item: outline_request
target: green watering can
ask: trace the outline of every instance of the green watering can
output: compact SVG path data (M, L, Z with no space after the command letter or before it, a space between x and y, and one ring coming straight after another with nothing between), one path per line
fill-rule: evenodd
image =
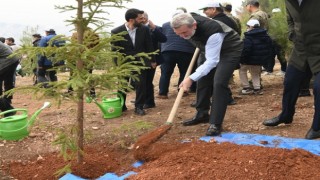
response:
M19 140L29 135L29 132L30 128L33 124L36 118L42 110L49 106L50 106L51 102L45 102L43 106L33 114L31 118L28 121L28 111L25 109L14 109L6 111L0 113L0 117L8 113L15 112L16 112L16 115L5 117L1 119L0 120L0 139L9 140Z
M114 118L118 117L122 115L122 107L124 103L124 101L123 97L120 93L114 92L116 93L110 93L106 95L118 95L114 97L109 97L107 98L106 96L102 97L102 103L98 103L96 99L93 99L93 102L99 107L103 114L103 118L108 119ZM89 102L88 100L87 102Z

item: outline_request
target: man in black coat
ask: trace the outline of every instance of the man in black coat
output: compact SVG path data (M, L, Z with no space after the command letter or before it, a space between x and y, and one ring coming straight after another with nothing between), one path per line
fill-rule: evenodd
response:
M153 52L153 46L151 37L149 32L149 28L142 24L143 20L143 13L145 12L137 9L129 9L125 14L126 23L116 28L111 31L112 34L117 34L122 32L127 31L128 33L124 35L125 41L118 41L113 44L117 46L124 48L118 51L127 55L131 55L134 56L139 53L144 52L146 53ZM145 111L143 109L146 100L147 72L146 70L141 70L141 73L139 75L139 81L135 83L136 96L135 103L135 113L139 115L145 115ZM155 66L155 62L153 58L151 61L145 58L145 65L148 67ZM120 92L123 96L126 101L126 93ZM126 104L123 105L123 111L127 110Z
M14 88L13 79L17 65L19 64L19 58L15 56L13 57L7 58L12 54L12 50L7 46L1 42L0 43L0 79L1 83L3 80L4 84L5 92ZM12 96L3 95L5 96L2 98L0 98L0 110L3 111L9 110L13 108L10 104L11 104L11 102Z
M295 106L298 98L299 92L304 80L314 74L315 79L313 87L315 112L314 115L312 125L305 137L307 139L313 139L320 138L320 64L320 23L319 19L320 13L320 1L316 0L285 0L288 18L289 32L289 38L293 39L294 45L285 76L284 83L284 88L282 102L282 112L277 116L271 119L266 120L262 123L266 126L276 126L283 123L286 124L291 124L295 113Z

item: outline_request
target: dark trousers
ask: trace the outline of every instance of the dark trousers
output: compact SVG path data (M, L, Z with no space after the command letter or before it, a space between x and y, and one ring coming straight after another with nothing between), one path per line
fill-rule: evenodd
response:
M184 78L185 75L193 55L192 53L188 53L177 51L166 51L162 53L162 54L164 62L161 65L161 73L159 85L159 94L162 95L168 95L170 82L171 77L174 71L175 66L177 65L180 73L178 84L180 84Z
M288 65L284 81L284 86L282 102L282 111L279 116L280 119L287 120L292 120L295 113L295 107L298 97L300 89L303 84L304 81L312 76L310 69L309 69L305 72L299 70L293 66L292 65ZM314 103L315 107L315 111L313 119L312 127L315 131L320 130L320 73L315 74L315 80L313 85Z
M214 83L213 78L214 80L216 68L212 69L207 75L198 80L197 85L196 104L196 108L198 113L203 114L208 114L208 112L210 108L211 101L214 101L211 98L213 94ZM198 61L198 67L206 61L204 52L201 52ZM233 99L231 90L228 85L227 90L229 95L227 99L228 99L228 103L232 101Z
M48 86L48 81L53 82L57 81L56 70L53 69L52 70L53 66L42 66L41 69L39 67L37 74L38 78L37 76L37 83L43 83L43 87L47 88Z
M2 112L13 109L13 108L10 103L6 98L0 98L0 109Z
M5 92L14 88L14 76L16 69L16 68L19 63L20 62L16 62L16 63L10 65L4 69L2 71L0 75L0 82L3 82L4 88L4 92ZM3 97L5 98L11 103L12 96L7 96ZM1 90L1 96L3 93L1 88Z
M210 108L210 97L212 93L212 100L210 114L210 124L214 124L221 125L223 121L226 111L228 104L230 101L230 96L229 81L233 73L239 62L240 57L221 57L220 61L215 69L211 70L211 72L207 75L198 80L197 85L197 104L196 108L199 113L207 113Z
M146 97L145 104L150 105L155 105L154 94L154 88L153 81L155 74L155 72L156 70L152 68L153 69L147 69L146 72L147 76L146 74Z
M143 107L146 101L146 92L147 82L146 84L147 78L147 70L141 70L141 72L138 76L139 81L135 81L133 82L135 91L136 93L135 104L135 108L143 109ZM118 91L123 97L124 98L124 102L126 102L126 93L124 92ZM126 103L124 103L123 108L124 109L126 109ZM129 83L129 78L128 81Z
M310 90L310 82L312 78L311 74L310 76L307 76L307 78L303 80L301 85L300 92L303 92L301 93L305 92L309 92L310 94L309 88Z

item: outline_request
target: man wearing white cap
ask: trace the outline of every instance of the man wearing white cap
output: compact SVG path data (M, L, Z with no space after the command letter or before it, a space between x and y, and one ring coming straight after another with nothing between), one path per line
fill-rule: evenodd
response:
M239 35L241 34L240 30L239 30L237 25L236 22L225 14L223 8L220 3L211 1L209 1L201 8L198 10L203 10L203 13L208 17L218 21L222 22L233 29L239 33Z
M262 28L260 28L260 24L258 20L254 19L250 19L247 23L247 32L244 33L245 37L244 38L244 47L242 53L240 62L241 66L239 70L239 74L240 80L243 88L240 93L244 95L253 94L260 95L262 94L260 81L261 67L273 56L273 52L272 41L266 30ZM248 79L247 72L250 72L252 80L253 86L253 90L250 86Z

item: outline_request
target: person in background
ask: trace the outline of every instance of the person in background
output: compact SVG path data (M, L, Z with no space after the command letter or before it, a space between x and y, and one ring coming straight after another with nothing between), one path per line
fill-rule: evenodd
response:
M258 0L248 0L246 4L246 9L250 14L249 20L251 19L255 19L259 21L260 25L260 27L267 30L268 32L269 25L268 21L269 17L269 15L265 12L260 9L260 4Z
M8 37L10 38L6 38L5 42L12 50L14 52L20 48L21 47L15 44L15 39L12 37ZM22 77L23 76L22 72L22 68L20 62L17 67L16 72L21 72L19 73ZM14 73L13 84L15 86L16 77L17 73Z
M258 95L262 95L263 93L261 89L260 79L261 69L262 65L266 63L274 54L273 49L272 41L270 37L267 33L265 29L260 28L259 21L255 19L250 19L247 23L247 32L244 33L244 47L242 53L240 62L241 66L239 70L239 74L240 80L243 88L240 93L244 95L254 94ZM247 74L247 71L249 71L251 75L253 86L253 90L250 86Z
M32 43L33 47L37 47L39 46L39 42L41 39L41 35L37 33L32 35L32 41L33 39ZM33 68L34 77L33 78L34 85L38 84L37 83L37 67ZM33 67L34 59L31 60L32 64L32 68Z
M226 15L224 12L224 10L221 4L217 2L211 0L205 4L203 8L202 8L198 10L203 10L203 13L208 17L218 21L222 22L237 32L238 32L239 35L241 35L241 33L239 29L238 30L238 26L234 20Z
M246 8L247 10L250 14L249 20L251 19L255 19L259 21L260 25L260 27L266 29L268 32L269 30L269 18L270 16L265 12L260 9L260 4L258 0L248 0L246 4ZM273 71L273 66L274 68L275 61L274 57L270 59L269 59L267 63L263 65L263 71L262 75L272 75Z
M287 16L282 12L280 8L275 8L273 9L272 10L272 15L270 19L269 20L269 33L273 41L273 43L275 54L280 64L281 68L280 67L280 72L275 75L277 75L284 76L286 71L287 66L286 53L285 51L287 46L287 37L283 34L286 34L288 30L285 28L279 28L281 27L283 23L283 19ZM269 61L270 63L270 69L274 70L273 69L275 64L275 61Z
M159 54L155 56L156 65L158 65L162 64L163 60L162 53L161 55L160 48L160 43L164 43L167 41L167 37L162 33L162 28L158 26L157 26L150 20L149 19L148 15L145 11L143 15L144 21L143 19L143 24L149 28L149 30L151 37L153 45L154 50L159 50ZM155 75L156 67L150 67L152 68L146 70L147 72L146 81L147 85L146 89L146 100L143 108L146 109L155 107L154 90L153 80Z
M5 38L4 37L0 37L0 42L1 42L10 49L11 49L10 46L9 47L6 43L5 45ZM1 79L0 84L0 95L2 95L3 91L3 82Z
M43 83L43 87L45 88L49 87L48 86L47 82L50 81L50 82L54 82L58 80L56 74L57 73L55 69L53 69L54 65L50 59L50 57L44 56L39 56L38 62L37 73L37 82L39 83ZM45 47L49 46L49 41L56 36L56 33L54 29L47 29L49 30L45 30L46 36L41 38L38 45L40 46L38 47ZM61 42L55 41L57 42L52 42L51 46L62 46L58 44Z
M241 24L240 19L233 15L232 15L231 11L232 13L232 4L228 3L224 3L222 4L224 11L224 12L228 17L232 19L236 22L239 35L243 34L242 33L242 28Z
M167 41L165 43L161 43L161 53L163 58L163 62L161 65L161 72L159 84L159 94L156 98L163 99L168 99L170 80L176 66L177 65L179 72L179 76L178 85L182 82L187 71L189 65L191 61L195 49L194 45L190 42L178 36L174 31L170 25L170 22L167 22L162 25L162 30L163 34L167 37ZM178 14L185 13L187 9L180 8L173 13L172 17Z
M14 51L15 51L20 48L19 46L15 44L15 39L12 37L8 37L10 38L6 38L5 42L9 47L10 45L10 48Z
M217 21L212 20L194 13L190 14L186 13L175 15L170 23L176 34L185 39L189 39L194 42L197 46L205 49L206 61L196 69L196 71L182 81L179 87L187 92L194 80L198 82L197 86L203 86L208 83L213 84L213 91L212 98L213 100L210 108L210 103L204 103L207 105L199 110L197 107L197 112L195 117L189 120L183 121L183 126L189 126L208 122L210 119L210 124L206 133L207 136L217 136L221 134L223 121L225 116L230 95L228 89L229 81L236 67L239 63L243 45L238 33L226 25ZM210 101L210 97L203 100ZM210 110L210 118L208 112ZM213 76L208 74L213 73ZM200 104L204 102L199 102Z
M19 64L19 57L15 56L9 58L9 56L14 52L4 44L1 41L0 43L0 81L4 83L4 92L5 92L14 88L14 82L13 80L17 65ZM7 103L11 104L12 96L13 95L7 96L9 95L4 95L3 98L5 102L5 104ZM5 110L9 110L7 109L2 109ZM2 96L2 92L1 90L1 94Z
M263 125L268 126L277 126L280 124L292 124L295 112L295 107L302 84L307 77L314 76L313 90L314 98L314 114L311 127L304 138L309 139L313 139L320 138L320 63L320 38L319 34L320 30L320 22L318 18L320 17L320 1L314 0L285 0L287 12L287 20L290 34L289 37L293 40L294 46L288 62L289 62L285 76L284 83L284 87L282 101L282 110L280 114L273 118L263 121Z
M117 34L126 31L129 33L123 36L125 40L123 41L118 41L112 44L119 47L123 47L118 51L121 53L134 56L139 53L142 52L148 53L153 52L153 45L152 40L150 34L150 29L142 24L144 20L143 15L144 11L133 8L127 10L125 14L126 23L115 28L111 30L111 34ZM135 102L135 114L140 115L145 115L145 111L143 107L146 101L147 79L147 71L142 69L138 77L140 81L134 82L135 84L136 97ZM146 67L152 68L150 67L156 67L156 63L154 57L150 60L144 59ZM126 102L126 95L124 92L120 92L123 96ZM127 110L125 102L123 106L123 111Z
M39 45L39 43L41 39L41 35L37 33L35 34L33 34L32 37L32 41L33 47L38 47Z

